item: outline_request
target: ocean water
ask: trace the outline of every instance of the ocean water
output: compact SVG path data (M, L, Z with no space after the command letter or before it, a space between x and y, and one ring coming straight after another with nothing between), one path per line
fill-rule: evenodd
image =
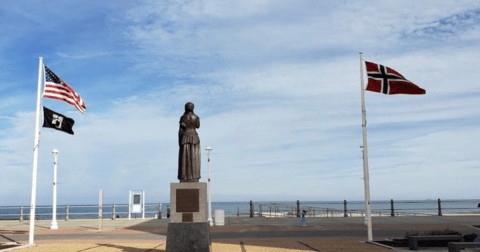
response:
M439 211L437 200L419 200L411 201L394 201L394 210L396 214L418 214L437 215ZM300 210L306 209L308 214L325 215L329 215L333 214L342 215L344 210L344 201L302 201L300 204ZM441 212L445 215L451 214L474 213L480 214L480 200L476 199L470 199L466 200L441 200ZM261 211L265 216L274 213L292 214L296 213L297 202L293 201L275 202L263 201L265 202L253 202L254 211L256 216ZM250 202L212 202L212 216L215 210L220 209L225 211L226 216L249 216L250 212ZM68 205L69 219L94 219L99 217L99 210L98 205ZM21 206L0 206L0 220L18 220L21 212ZM391 212L391 201L372 201L372 214L378 214L389 215ZM37 206L36 211L36 219L52 219L52 205L48 206ZM363 201L348 201L346 210L350 213L363 213L365 209L365 205ZM145 217L155 217L159 212L160 203L147 203L145 206ZM128 205L124 204L117 204L115 207L115 214L122 218L128 218ZM112 218L113 212L113 204L104 204L102 210L102 218ZM67 207L66 205L59 205L57 208L57 220L65 219ZM162 203L161 208L162 216L166 216L169 203ZM25 220L29 218L29 206L23 206L23 217ZM132 218L141 218L143 214L132 214Z

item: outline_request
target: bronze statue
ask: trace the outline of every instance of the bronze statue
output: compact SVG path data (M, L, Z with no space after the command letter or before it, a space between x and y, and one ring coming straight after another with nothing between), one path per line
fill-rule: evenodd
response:
M193 112L194 108L194 103L188 102L185 106L185 113L180 117L179 140L179 155L178 178L182 182L198 182L200 178L201 158L200 140L195 129L200 127L200 118Z

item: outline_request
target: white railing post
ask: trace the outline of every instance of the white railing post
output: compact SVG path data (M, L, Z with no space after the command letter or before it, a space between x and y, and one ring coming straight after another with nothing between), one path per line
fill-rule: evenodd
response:
M128 220L131 220L131 211L132 207L131 202L132 204L131 199L132 192L130 189L129 193L128 202Z
M143 193L142 198L143 202L142 207L142 219L145 219L145 190L142 190L142 195Z
M99 208L98 212L99 211L98 215L99 221L99 231L103 230L102 229L103 213L103 193L102 189L99 189Z

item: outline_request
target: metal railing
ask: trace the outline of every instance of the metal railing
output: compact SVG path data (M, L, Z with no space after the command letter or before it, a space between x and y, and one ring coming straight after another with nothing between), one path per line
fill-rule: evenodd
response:
M212 202L212 216L217 208L225 211L225 217L254 217L277 218L300 217L302 211L306 210L306 217L361 217L365 216L365 207L364 202L358 201L352 201L348 202L344 201L290 202ZM377 217L418 216L441 216L470 214L480 215L480 200L442 200L404 201L394 201L393 199L389 201L372 201L372 216ZM67 221L71 219L94 219L99 218L99 205L59 205L57 208L57 219L64 219ZM18 220L22 221L29 220L30 208L22 206L0 206L0 220ZM128 204L103 204L102 211L102 215L104 219L128 218ZM167 213L168 203L150 203L145 205L145 217L150 218L154 217L167 218ZM36 219L52 219L52 206L37 206L36 211ZM131 218L142 218L141 214L132 214Z
M342 202L338 201L330 202L308 202L286 203L250 202L250 217L265 217L269 218L288 217L300 217L302 211L306 210L306 217L365 217L365 203L358 201L348 202L345 200ZM389 201L372 201L372 216L378 217L415 216L425 216L464 215L480 215L480 200L445 200L405 201L394 201L393 199Z
M57 219L64 219L67 221L71 219L95 219L99 218L99 205L57 205ZM30 209L23 206L0 206L0 220L29 220L30 216ZM120 218L128 218L128 204L102 204L102 218L109 218L113 219ZM163 205L158 203L154 203L150 204L145 204L145 218L157 217L162 212L166 212L166 208L162 209L159 208ZM37 206L36 208L35 215L37 220L48 219L52 219L52 206L45 205L47 206ZM141 218L142 214L136 214L132 213L130 218Z

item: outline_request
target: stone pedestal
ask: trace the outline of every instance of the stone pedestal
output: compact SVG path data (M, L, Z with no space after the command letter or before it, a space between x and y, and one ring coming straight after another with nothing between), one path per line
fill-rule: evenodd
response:
M209 227L207 219L207 184L198 182L185 182L181 183L171 183L170 200L170 217L168 226L166 252L178 252L189 251L210 252L210 244Z

